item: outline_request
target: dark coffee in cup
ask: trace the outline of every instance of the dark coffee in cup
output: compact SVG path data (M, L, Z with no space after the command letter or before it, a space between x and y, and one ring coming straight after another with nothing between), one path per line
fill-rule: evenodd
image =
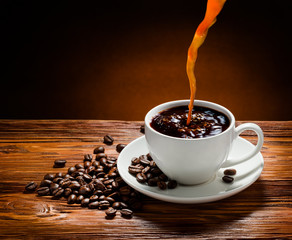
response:
M188 112L189 112L188 106L180 106L165 110L161 112L154 116L150 124L152 128L161 133L169 136L181 138L203 138L213 136L219 134L224 131L229 127L230 123L229 118L221 112L208 108L204 107L194 106L193 108L191 120L189 125L187 125Z

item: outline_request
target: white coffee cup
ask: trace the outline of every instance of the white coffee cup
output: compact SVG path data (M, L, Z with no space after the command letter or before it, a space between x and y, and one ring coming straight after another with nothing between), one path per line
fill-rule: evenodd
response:
M235 119L233 115L229 110L222 106L211 102L199 100L194 100L194 106L201 106L216 110L226 115L230 119L230 124L228 128L218 135L202 138L191 139L174 137L163 134L153 129L150 124L154 116L164 110L175 107L182 106L187 106L190 100L179 100L161 104L155 107L148 112L145 118L145 134L146 140L150 154L158 166L168 177L177 181L181 184L190 185L200 184L205 182L212 178L221 167L228 167L232 164L244 162L258 153L263 145L264 140L263 133L260 127L253 123L245 123L235 128ZM245 154L237 159L229 159L228 156L234 140L245 130L253 130L258 136L258 141L256 146L252 151Z

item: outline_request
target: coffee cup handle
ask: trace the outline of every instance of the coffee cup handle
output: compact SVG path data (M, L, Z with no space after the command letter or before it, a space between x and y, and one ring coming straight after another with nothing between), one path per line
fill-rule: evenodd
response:
M241 157L237 158L229 158L223 163L221 167L224 168L229 167L233 165L241 163L251 158L256 155L260 151L262 147L264 142L264 138L262 129L257 125L253 123L244 123L235 128L234 140L235 139L244 131L249 130L255 131L258 137L258 141L256 147L250 152L246 154Z

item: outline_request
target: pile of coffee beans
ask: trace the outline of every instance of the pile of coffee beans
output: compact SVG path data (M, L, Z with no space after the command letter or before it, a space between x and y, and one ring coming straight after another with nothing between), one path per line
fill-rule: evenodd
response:
M105 210L106 218L111 218L115 217L117 212L120 212L120 215L125 218L131 218L133 214L133 210L138 210L142 208L141 199L142 195L127 185L119 175L116 164L117 158L106 154L103 146L99 146L94 149L93 154L84 154L83 164L79 163L74 166L68 168L67 173L59 173L53 174L49 173L45 175L38 188L38 184L34 182L28 183L25 187L25 191L29 193L37 191L38 196L51 196L55 199L66 199L68 204L78 204L82 207L93 209ZM120 144L116 146L117 152L121 152L126 145ZM105 138L108 144L113 144L113 138L108 135ZM55 163L55 165L61 166L61 162Z
M131 165L128 168L129 173L136 177L136 179L139 183L146 184L149 186L157 186L162 190L169 189L173 189L177 187L177 182L174 180L170 180L159 168L148 153L147 155L142 155L138 157L134 157L131 161Z
M226 183L232 183L234 180L234 178L230 176L234 176L236 173L236 169L226 169L224 172L224 177L223 175L222 180Z

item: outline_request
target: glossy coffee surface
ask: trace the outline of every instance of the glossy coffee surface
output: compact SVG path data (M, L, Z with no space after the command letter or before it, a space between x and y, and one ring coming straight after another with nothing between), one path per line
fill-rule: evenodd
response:
M194 106L193 108L191 120L189 125L187 125L188 110L188 106L181 106L172 108L165 110L154 116L150 124L152 128L161 133L166 135L181 138L203 138L213 136L219 134L224 131L230 126L230 122L227 116L222 113L212 109L203 107Z

